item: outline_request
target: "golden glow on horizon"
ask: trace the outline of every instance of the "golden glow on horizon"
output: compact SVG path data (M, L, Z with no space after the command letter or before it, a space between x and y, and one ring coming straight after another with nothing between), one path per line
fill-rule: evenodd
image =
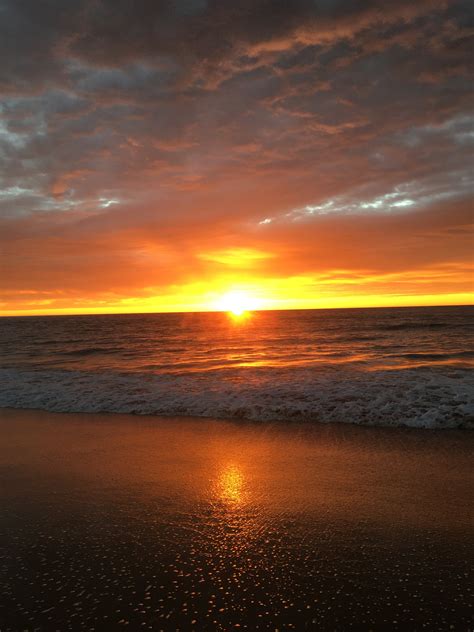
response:
M163 298L159 297L137 298L128 298L107 302L87 298L72 300L66 305L56 301L32 302L24 303L13 309L6 304L0 305L0 316L78 315L83 314L182 313L218 311L214 303L205 301L200 297L192 296L185 300L179 295ZM303 296L299 297L289 296L285 299L273 298L257 309L268 310L360 308L465 305L474 305L473 293L461 292L459 293L407 295L399 294L363 294L347 296L311 297Z
M282 277L263 277L255 274L229 273L189 283L164 287L147 287L139 294L90 294L65 295L61 292L53 292L46 298L44 292L37 295L33 290L17 292L15 301L0 301L0 316L35 315L99 314L224 311L238 321L255 310L280 309L314 309L451 305L473 305L473 294L467 290L472 286L472 275L467 282L465 269L450 268L429 271L423 270L407 273L380 275L372 275L362 272L356 275L343 270L336 270L331 273ZM452 292L453 285L457 291Z

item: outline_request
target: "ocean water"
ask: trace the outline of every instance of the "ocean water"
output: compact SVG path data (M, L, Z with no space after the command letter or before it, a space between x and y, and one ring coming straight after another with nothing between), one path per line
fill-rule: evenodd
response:
M100 412L192 416L274 421L345 422L358 424L436 428L470 427L474 416L474 384L472 378L474 307L438 307L434 308L358 309L255 312L238 319L225 313L80 316L8 318L0 319L0 406L66 412Z

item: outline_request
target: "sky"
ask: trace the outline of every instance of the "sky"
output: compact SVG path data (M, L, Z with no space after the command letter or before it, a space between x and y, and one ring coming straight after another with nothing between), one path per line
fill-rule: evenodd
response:
M0 0L0 314L17 314L209 310L219 308L228 292L240 294L254 308L310 308L471 303L472 293L473 141L472 39L474 11L469 1L426 0L387 2L347 0Z

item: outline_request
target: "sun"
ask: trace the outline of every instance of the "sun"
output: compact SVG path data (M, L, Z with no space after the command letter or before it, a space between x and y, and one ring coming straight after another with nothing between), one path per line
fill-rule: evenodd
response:
M216 303L216 309L220 311L224 311L228 312L234 316L239 317L256 308L257 302L247 293L243 291L239 291L231 291L223 295Z

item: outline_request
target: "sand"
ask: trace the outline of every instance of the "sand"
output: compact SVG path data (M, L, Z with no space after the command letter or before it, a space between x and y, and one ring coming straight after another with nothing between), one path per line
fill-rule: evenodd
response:
M472 611L468 576L472 555L469 506L472 490L471 457L473 440L470 432L367 428L345 425L251 424L199 419L156 418L121 415L56 414L36 411L2 409L0 413L1 537L0 581L3 597L0 609L0 630L11 630L293 630L469 630Z

